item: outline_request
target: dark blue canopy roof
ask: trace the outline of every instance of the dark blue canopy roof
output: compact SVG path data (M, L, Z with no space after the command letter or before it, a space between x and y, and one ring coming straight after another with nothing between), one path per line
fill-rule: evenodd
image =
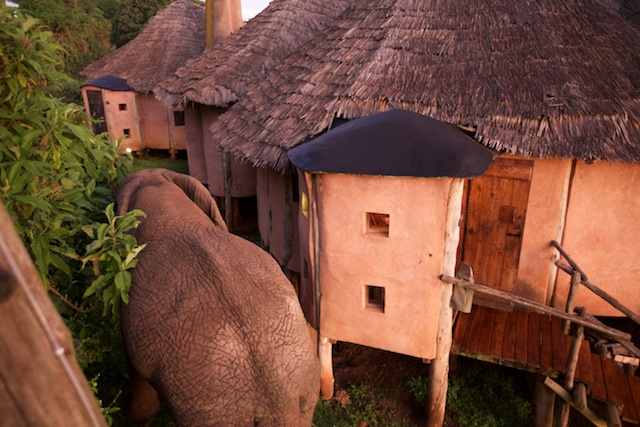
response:
M343 173L365 175L428 177L455 177L470 178L480 176L487 170L493 159L493 153L482 146L455 126L415 113L403 110L393 110L353 120L339 126L316 138L288 150L289 159L296 167L309 172Z
M132 89L127 85L126 80L112 75L105 75L92 80L83 84L83 86L94 86L114 91L131 91Z

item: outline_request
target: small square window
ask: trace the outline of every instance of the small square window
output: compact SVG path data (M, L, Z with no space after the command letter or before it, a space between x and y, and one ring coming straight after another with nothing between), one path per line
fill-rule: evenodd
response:
M384 314L385 308L385 287L366 285L364 290L365 294L365 308L370 310L379 312Z
M126 111L127 109L127 104L123 103L119 103L121 104L118 104L118 107L119 111Z
M123 129L123 133L125 137L126 138L130 138L130 129Z
M381 213L375 213L368 212L366 215L366 232L371 233L383 235L388 237L389 231L390 218L389 214Z
M174 118L174 125L177 126L184 126L185 124L185 118L184 111L182 110L178 110L173 112Z

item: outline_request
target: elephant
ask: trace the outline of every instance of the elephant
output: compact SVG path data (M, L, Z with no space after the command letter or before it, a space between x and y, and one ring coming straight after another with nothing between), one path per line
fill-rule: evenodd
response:
M138 264L133 268L129 302L121 306L121 321L132 386L128 415L133 420L144 421L158 411L162 403L177 426L311 426L314 409L319 396L319 364L313 341L294 288L272 256L253 243L229 232L214 199L204 185L192 177L165 169L147 169L132 174L121 182L116 199L119 216L133 209L141 209L147 215L133 232L139 244L148 244L138 255Z

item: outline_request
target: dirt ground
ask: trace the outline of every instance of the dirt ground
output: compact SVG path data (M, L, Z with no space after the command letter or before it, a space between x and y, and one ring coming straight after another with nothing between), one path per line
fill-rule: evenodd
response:
M429 366L419 359L399 354L348 343L336 343L334 351L334 373L336 385L336 391L335 399L345 398L346 391L351 384L359 385L365 384L381 392L381 406L391 408L394 422L418 426L423 424L425 409L423 405L415 401L407 389L406 382L413 377L424 376L428 375ZM365 423L359 427L365 427Z

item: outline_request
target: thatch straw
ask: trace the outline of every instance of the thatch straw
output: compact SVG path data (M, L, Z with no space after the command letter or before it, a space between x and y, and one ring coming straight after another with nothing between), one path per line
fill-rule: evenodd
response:
M153 91L159 82L173 75L177 68L185 64L187 60L201 54L205 47L205 11L203 7L195 4L190 0L177 0L159 12L149 22L138 36L125 45L108 55L86 67L81 73L90 80L105 75L112 75L125 79L128 85L136 91L144 93Z
M326 26L335 19L351 1L345 0L273 0L267 8L232 35L189 62L176 72L175 76L161 83L155 93L157 98L167 106L175 105L181 102L193 102L221 107L225 107L234 102L244 95L247 83L261 78L265 73L286 56L325 30Z
M539 0L525 1L503 0L361 0L353 2L322 34L294 52L247 88L246 95L217 120L210 130L223 149L257 165L283 170L288 166L286 150L326 130L336 117L351 119L396 108L410 110L447 122L475 129L477 139L487 147L526 156L579 158L587 160L602 159L625 162L640 162L640 31L612 0Z

